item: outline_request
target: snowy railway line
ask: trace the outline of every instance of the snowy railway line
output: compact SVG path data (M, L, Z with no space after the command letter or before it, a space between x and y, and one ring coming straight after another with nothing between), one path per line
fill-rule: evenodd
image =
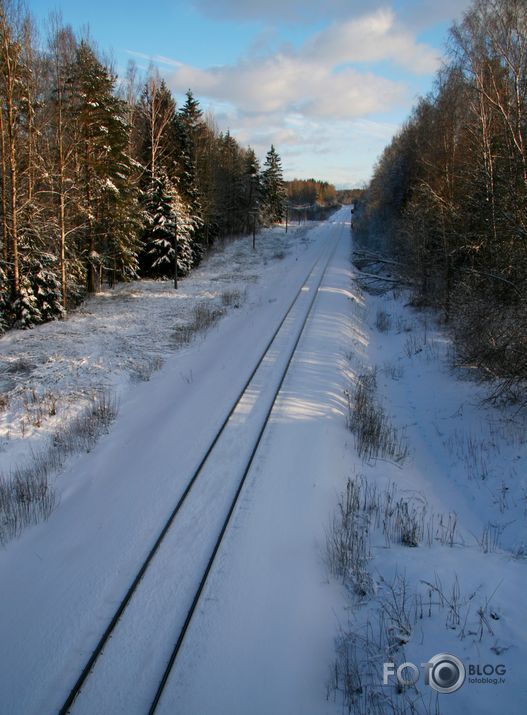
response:
M250 375L190 479L116 610L59 711L59 715L100 711L103 705L105 712L155 712L159 703L221 545L286 376L311 314L320 287L346 224L340 224L338 234L323 248L267 344ZM149 685L130 680L129 658L144 659L148 648L136 640L138 620L143 620L145 613L165 634L163 649L165 666L161 676L151 673ZM201 559L187 558L185 543L198 536L202 546ZM163 593L156 592L153 605L151 600L154 590L148 580L163 572ZM217 514L203 513L203 504L209 504L212 491ZM201 528L206 524L210 533L205 536ZM227 464L229 479L222 479ZM174 609L174 594L181 607ZM141 632L148 633L143 623Z
M346 207L331 219L289 236L276 230L259 261L242 261L234 279L226 274L229 256L195 274L173 303L154 313L182 317L177 309L199 294L199 301L212 300L200 290L210 283L217 305L224 290L243 291L249 275L258 274L244 300L205 335L171 355L149 381L123 389L118 417L94 448L71 459L53 482L61 499L48 520L29 527L0 552L1 601L0 618L0 711L14 715L58 714L159 715L335 715L343 710L346 658L355 639L387 620L378 617L386 595L409 606L403 657L418 664L438 652L456 654L466 665L505 664L507 684L492 689L467 683L457 694L442 697L443 714L496 713L503 702L527 702L519 665L526 654L525 639L517 627L525 614L517 595L525 590L525 423L504 410L480 406L481 388L450 373L448 336L427 314L410 309L406 292L366 293L349 258L353 244ZM398 532L369 527L370 549L367 566L374 597L365 597L330 571L328 543L342 491L348 480L371 485L372 493L390 496L397 485L397 513L408 508L412 541ZM373 402L409 448L404 462L360 457L356 432L350 433L350 397L364 375L372 375ZM383 696L382 675L373 673L369 656L356 660L369 692ZM112 334L112 323L94 311L92 325L100 326L93 344ZM423 681L414 695L423 701L423 713L438 712ZM271 260L281 239L288 250L282 261ZM142 325L141 315L126 332L131 338ZM393 692L393 699L406 711L402 694ZM154 319L151 342L162 333ZM55 333L52 325L41 327L42 334ZM134 305L123 312L134 317Z

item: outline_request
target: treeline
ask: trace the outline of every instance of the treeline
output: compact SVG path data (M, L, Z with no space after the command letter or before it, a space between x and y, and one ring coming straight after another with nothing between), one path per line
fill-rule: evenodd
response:
M295 179L287 182L287 191L288 201L290 206L310 204L312 205L317 204L321 206L335 206L337 203L337 194L335 186L325 181L316 180L312 178L307 180L299 179Z
M289 218L293 221L323 220L327 218L339 204L337 199L335 187L326 181L322 181L311 178L306 180L300 179L296 179L287 182L287 206Z
M527 7L525 0L477 0L450 32L448 61L438 74L433 94L420 100L405 125L381 157L355 223L358 236L371 247L390 252L401 262L416 286L416 301L439 307L452 327L461 364L478 369L478 374L496 380L494 396L525 400L527 368Z
M363 197L365 192L364 189L354 188L356 189L345 189L337 190L337 200L342 204L346 205L358 203Z
M56 16L51 17L49 36L41 43L31 16L21 10L17 2L0 1L0 332L12 326L27 327L62 315L103 284L145 276L173 276L177 256L177 271L182 276L192 269L217 237L252 232L283 217L285 194L280 157L272 146L262 170L253 149L241 147L230 133L217 132L213 118L205 118L197 100L188 91L184 105L177 107L170 90L153 68L142 80L132 62L120 83L108 62L103 60L87 37L79 37Z

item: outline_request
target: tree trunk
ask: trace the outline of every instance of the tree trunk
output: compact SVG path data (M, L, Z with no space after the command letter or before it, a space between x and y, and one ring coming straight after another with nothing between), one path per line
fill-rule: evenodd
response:
M6 160L5 137L3 111L4 110L0 109L0 141L1 163L0 167L1 173L1 194L2 216L2 229L3 255L4 261L7 263L9 255L8 236L7 198L6 195Z
M6 98L7 112L9 164L10 174L11 232L11 254L13 266L12 271L12 289L13 299L18 298L20 285L19 272L18 237L18 227L17 223L18 203L17 181L16 144L15 114L13 91L13 86L14 82L12 80L10 90Z

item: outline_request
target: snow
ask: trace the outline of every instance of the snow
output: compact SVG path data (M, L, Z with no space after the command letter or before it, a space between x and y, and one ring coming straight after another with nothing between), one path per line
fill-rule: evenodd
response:
M333 246L332 242L322 250L322 257L274 343L272 349L252 379L247 391L213 451L146 576L112 637L76 703L73 712L88 714L98 710L102 701L111 713L143 713L147 711L154 693L154 687L168 660L174 643L171 634L177 634L183 623L201 575L204 571L250 455L261 424L272 403L273 397L301 326L302 321L324 268L324 259Z
M428 583L439 584L448 601L459 583L460 626L452 628L448 606L435 604L404 633L405 646L392 654L397 665L407 659L419 666L437 652L451 652L468 664L505 664L504 685L466 683L456 694L438 696L439 712L448 715L526 712L527 692L521 666L527 658L525 545L527 432L522 414L481 403L485 388L448 368L449 340L430 314L411 310L406 294L371 295L361 291L350 258L349 207L345 207L328 222L311 227L276 228L258 237L256 261L248 238L233 242L211 256L174 291L170 283L146 281L109 289L64 321L6 335L0 342L0 356L9 402L2 415L0 467L4 472L47 443L54 430L78 411L87 395L103 386L119 396L120 412L111 430L90 452L71 459L53 481L61 500L49 519L30 528L0 551L1 606L0 619L2 712L25 715L57 711L185 485L279 321L317 258L338 244L321 287L180 654L157 711L190 715L329 715L344 712L339 696L325 690L335 656L335 637L347 631L363 634L374 627L389 584L404 576L409 593L428 598ZM72 713L145 713L179 628L180 621L236 483L242 463L268 405L316 278L315 274L234 418L231 431L195 491L74 707ZM414 548L387 542L378 528L372 529L369 571L376 585L370 598L359 599L329 574L325 558L326 532L347 478L361 476L381 491L394 483L398 494L427 505L427 516L457 514L458 527L452 547L433 539ZM377 393L393 425L406 434L410 456L402 463L359 460L352 433L346 428L346 393L359 373L377 366ZM197 304L223 308L231 302L220 322L187 345L174 344L178 328L191 321ZM48 401L57 395L58 415L43 414L40 428L33 425L31 389ZM390 326L382 333L374 325L379 311L388 313ZM428 701L433 694L421 679L414 694Z
M278 401L246 487L244 498L224 543L221 556L203 596L203 604L188 633L187 641L159 706L159 713L250 713L317 714L336 711L333 704L326 702L324 685L333 654L335 619L332 606L342 605L342 598L330 584L321 558L328 515L334 503L335 493L347 476L349 467L344 428L345 402L342 389L343 348L349 339L349 225L339 222L326 228L340 242Z
M8 405L0 413L0 474L5 474L28 458L31 452L45 447L54 431L70 420L86 402L86 398L102 388L120 398L130 390L130 382L144 380L163 362L172 358L181 347L178 343L177 330L190 323L196 306L203 305L223 310L225 300L232 296L234 304L249 303L254 310L262 301L272 279L282 282L293 264L306 252L311 241L304 225L293 225L285 235L283 227L266 230L257 236L256 255L251 248L251 238L235 240L209 256L189 280L181 279L178 291L174 291L171 281L142 280L105 289L69 315L68 319L39 326L29 331L12 331L0 338L0 390ZM37 428L34 410L29 409L34 392L42 403ZM50 399L56 401L57 415L48 415ZM278 260L283 254L290 260Z
M7 713L41 713L43 702L50 711L57 709L133 576L226 413L321 249L325 248L323 232L316 228L308 233L301 227L284 236L284 229L279 227L257 238L259 262L255 262L249 238L226 245L226 254L216 253L183 283L177 294L168 283L142 283L123 286L95 298L66 321L42 326L30 332L11 333L2 340L5 360L31 359L31 380L43 389L49 387L75 397L102 384L118 392L121 410L109 436L101 439L91 452L71 460L54 482L61 502L47 521L28 529L0 553L2 608L0 615L0 641L8 646L0 671L0 688ZM227 290L248 294L240 309L232 309L207 336L174 353L172 341L175 328L192 315L192 304L219 302ZM11 460L18 445L20 457L52 433L51 417L41 427L8 442ZM166 364L146 383L130 384L129 375L138 362L162 356ZM19 378L13 390L24 390ZM10 414L12 425L18 413ZM28 677L35 686L27 688Z
M438 542L413 548L393 544L388 549L381 533L372 533L373 557L370 568L380 590L373 602L343 618L344 627L360 634L379 606L386 583L393 583L397 575L405 578L410 594L429 598L426 583L440 583L446 599L452 598L452 591L459 583L461 624L456 629L448 622L449 608L433 608L433 616L418 621L404 650L393 657L398 664L406 660L420 665L436 653L445 652L459 656L466 665L506 665L506 684L482 684L467 682L456 694L439 695L440 712L455 715L467 713L524 712L527 706L527 689L520 669L527 656L527 635L524 594L527 587L525 555L526 532L526 488L527 430L524 416L513 407L499 409L484 402L488 388L453 372L448 363L452 347L443 330L435 324L433 314L411 311L406 293L394 297L391 292L381 296L360 294L353 314L356 336L349 357L350 380L365 369L377 367L378 391L394 425L406 433L411 455L401 466L381 461L366 464L355 458L354 471L382 490L395 482L399 494L418 499L427 506L426 524L439 524L439 515L456 515L458 527L453 548ZM391 326L385 334L374 328L379 311L388 314ZM478 617L479 608L487 621L488 626ZM429 691L421 682L421 692L425 697ZM495 536L497 543L486 548Z

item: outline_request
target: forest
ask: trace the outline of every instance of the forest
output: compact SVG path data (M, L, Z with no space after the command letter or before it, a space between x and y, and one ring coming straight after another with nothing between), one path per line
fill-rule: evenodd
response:
M291 206L302 204L313 204L317 203L322 206L333 206L337 205L337 193L334 185L326 181L322 181L312 178L307 180L295 179L287 182L287 189L288 201Z
M420 99L407 121L377 162L372 181L355 214L355 232L362 246L395 261L414 287L413 303L439 309L456 342L456 364L492 381L492 398L525 402L525 382L527 372L527 4L522 0L476 0L462 20L450 29L447 59L438 73L432 93Z
M62 316L101 286L142 277L174 277L186 275L218 237L252 232L254 238L259 227L283 219L285 195L281 158L272 146L262 168L253 149L242 147L230 133L217 131L213 115L205 116L190 88L182 105L178 107L170 89L153 66L143 78L132 61L124 77L119 79L110 62L103 58L87 32L78 37L59 15L51 15L46 37L41 39L31 15L15 2L0 0L0 333L11 327L24 328Z
M308 179L296 179L286 182L287 202L287 207L288 218L293 221L324 220L340 205L334 185L328 182L312 178Z

